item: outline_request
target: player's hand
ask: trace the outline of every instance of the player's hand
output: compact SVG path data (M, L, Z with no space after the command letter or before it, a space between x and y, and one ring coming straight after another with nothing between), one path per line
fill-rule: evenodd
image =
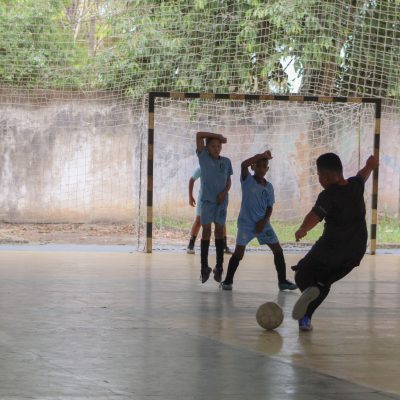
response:
M273 158L270 150L265 151L264 153L262 153L264 157L268 160L272 159Z
M296 242L299 242L300 240L301 239L307 235L307 231L304 229L303 228L299 228L295 233Z
M255 233L257 233L257 234L262 232L267 222L267 220L263 219L259 221L258 221L255 226Z
M190 196L189 201L189 205L193 207L194 207L196 206L196 202L193 196Z
M222 135L223 134L218 134L219 137L218 138L222 144L228 143L227 142L227 138Z
M372 170L373 170L379 166L379 162L377 158L373 155L372 155L367 159L366 164Z
M217 196L217 204L222 204L224 201L226 194L226 192L222 191L224 192L220 192Z

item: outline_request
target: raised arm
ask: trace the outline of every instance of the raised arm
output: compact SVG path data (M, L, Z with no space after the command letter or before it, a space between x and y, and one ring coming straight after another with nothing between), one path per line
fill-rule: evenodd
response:
M268 150L262 153L258 154L257 154L245 160L241 163L241 177L243 181L247 176L248 174L248 168L259 160L261 159L265 159L265 158L269 160L273 158L270 151Z
M227 140L223 135L209 132L197 132L196 135L196 147L198 152L200 152L203 150L205 146L204 139L210 138L214 138L220 140L222 144L223 143L227 143Z
M367 159L366 164L360 171L356 174L364 179L364 182L367 181L372 171L379 166L379 162L377 158L373 155L372 155Z

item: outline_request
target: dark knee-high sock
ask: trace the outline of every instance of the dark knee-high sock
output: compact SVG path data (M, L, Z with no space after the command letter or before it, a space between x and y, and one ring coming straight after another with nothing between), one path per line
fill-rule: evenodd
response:
M202 239L201 242L201 267L203 268L207 268L208 266L208 257L210 242L210 240L206 240Z
M227 238L225 235L223 239L224 243L224 250L227 246Z
M307 311L305 315L309 317L311 319L312 316L316 309L318 308L328 295L330 290L330 286L323 286L317 285L320 290L320 295L314 301L310 303L307 309Z
M216 267L219 268L223 268L224 254L224 240L222 239L215 239L216 255Z
M276 269L278 277L278 282L282 283L286 281L286 265L284 257L282 250L281 252L274 253L274 262Z
M238 258L234 255L233 254L229 261L228 268L224 282L224 283L228 284L232 284L234 276L240 262L240 259Z
M191 238L190 238L188 247L193 248L195 244L196 237L195 235L191 235Z

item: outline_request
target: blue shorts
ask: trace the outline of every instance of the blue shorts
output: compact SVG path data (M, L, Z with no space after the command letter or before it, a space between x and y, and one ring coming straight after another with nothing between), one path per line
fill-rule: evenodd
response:
M238 224L238 231L236 241L236 245L242 246L246 246L252 239L257 238L260 245L278 243L279 241L271 225L268 222L265 226L262 232L258 233L259 234L255 233L255 223L253 226L245 225Z
M207 225L211 223L215 223L221 225L225 225L226 221L227 213L228 202L226 199L222 204L218 204L205 201L201 201L201 214L200 216L202 225Z

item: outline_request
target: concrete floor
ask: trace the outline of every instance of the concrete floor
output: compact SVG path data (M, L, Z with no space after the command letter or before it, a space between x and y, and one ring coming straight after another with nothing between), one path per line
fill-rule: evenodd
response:
M278 293L272 259L269 255L247 255L239 268L233 292L221 292L213 280L201 285L198 280L198 255L156 253L152 255L134 253L17 251L1 250L0 255L0 399L55 399L214 400L342 399L347 400L400 399L400 255L366 256L362 265L349 277L337 284L325 303L316 314L313 323L315 328L312 333L299 333L297 325L290 317L291 308L298 297L298 292ZM280 302L287 317L277 331L267 332L257 326L254 315L258 306L267 300ZM299 254L287 256L289 266L299 258Z

